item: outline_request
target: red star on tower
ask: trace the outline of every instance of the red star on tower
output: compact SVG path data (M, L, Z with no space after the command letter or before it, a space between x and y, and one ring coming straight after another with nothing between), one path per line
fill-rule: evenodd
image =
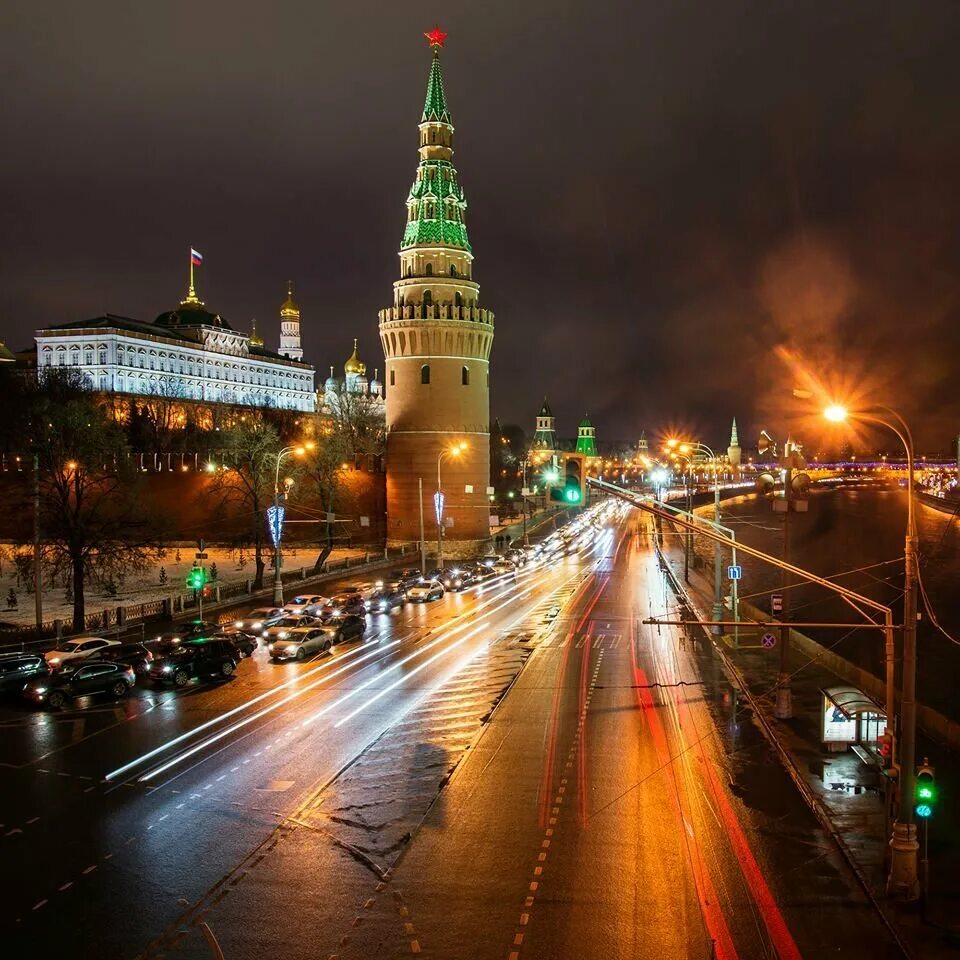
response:
M434 49L442 47L448 34L443 32L437 25L431 31L424 33L425 38L427 38L430 45Z

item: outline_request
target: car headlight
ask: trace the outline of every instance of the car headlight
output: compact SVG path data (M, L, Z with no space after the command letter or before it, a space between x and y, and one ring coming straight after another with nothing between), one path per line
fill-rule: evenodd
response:
M288 636L288 632L286 631L280 631L277 635L278 639L286 639Z
M162 667L162 672L167 673L172 672L173 668L171 665L167 664Z
M275 645L271 642L268 646L269 653L270 652L274 652Z
M34 688L34 693L41 695L47 692L47 688L43 686L39 686Z
M261 622L256 622L252 624L252 629L257 630L259 630L263 628L263 623ZM238 626L240 625L242 624L238 624Z
M239 620L234 622L234 626L239 629L243 627L243 621Z
M57 657L52 657L49 662L52 664L58 664L61 662L61 658Z

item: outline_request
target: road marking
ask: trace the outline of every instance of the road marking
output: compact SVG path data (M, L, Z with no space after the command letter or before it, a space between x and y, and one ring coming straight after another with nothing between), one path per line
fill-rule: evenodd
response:
M73 881L68 881L62 885L58 888L58 892L63 892L67 890L73 886Z

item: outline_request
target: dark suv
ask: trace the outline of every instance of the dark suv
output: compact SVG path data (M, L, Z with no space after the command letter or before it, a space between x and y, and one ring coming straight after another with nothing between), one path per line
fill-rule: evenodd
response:
M153 658L153 654L149 648L140 642L123 643L119 646L106 648L98 655L100 659L132 666L137 675L146 675Z
M43 653L15 653L0 655L0 693L20 693L28 682L32 679L49 676L50 670Z
M207 640L190 640L155 654L149 669L149 678L156 683L172 683L178 687L185 687L193 678L208 677L228 678L234 673L240 658L239 652L231 641L225 637Z
M45 705L52 709L60 709L76 698L106 693L118 698L124 696L136 683L134 668L126 664L102 661L88 662L79 665L71 672L59 672L32 680L24 687L23 696L39 705Z

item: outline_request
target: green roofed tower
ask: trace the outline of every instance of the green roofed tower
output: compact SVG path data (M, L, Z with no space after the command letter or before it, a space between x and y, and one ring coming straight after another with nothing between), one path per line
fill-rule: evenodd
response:
M420 538L420 514L433 515L438 462L442 461L443 519L432 542L442 539L444 556L477 555L489 537L489 365L494 333L494 313L479 306L479 285L473 280L473 255L465 224L466 201L452 162L454 126L444 92L441 53L446 35L438 27L425 34L431 50L424 105L419 125L418 161L415 178L406 200L406 223L399 249L400 275L393 288L393 305L379 312L381 342L386 360L385 387L388 545L415 544Z
M597 457L596 438L596 429L586 414L578 426L578 436L576 446L576 452L591 457Z

